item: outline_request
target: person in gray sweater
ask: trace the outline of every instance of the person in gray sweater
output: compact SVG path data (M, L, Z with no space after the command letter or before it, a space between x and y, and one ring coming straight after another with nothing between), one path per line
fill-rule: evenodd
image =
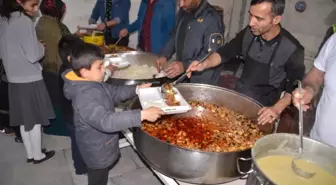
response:
M45 84L42 77L42 68L39 62L44 56L44 46L37 39L33 22L31 18L37 13L39 0L5 0L1 6L0 11L0 57L3 61L4 67L9 84L8 90L9 94L9 102L10 126L20 126L20 130L25 148L27 153L27 163L32 163L37 164L54 157L55 151L42 152L41 147L41 126L49 125L49 119L55 118L55 116Z
M85 43L75 45L70 55L70 62L73 70L67 70L63 73L64 87L64 94L67 99L71 100L74 112L73 118L75 127L75 135L77 144L81 155L86 163L87 167L89 185L106 185L108 181L108 172L118 161L120 154L118 140L118 131L133 127L137 127L141 126L141 121L145 120L150 121L156 121L164 113L161 109L152 107L142 110L132 110L120 112L115 112L115 106L120 103L136 96L137 89L149 87L152 84L145 84L137 86L117 86L109 84L103 82L105 69L103 65L104 54L102 50L97 46Z

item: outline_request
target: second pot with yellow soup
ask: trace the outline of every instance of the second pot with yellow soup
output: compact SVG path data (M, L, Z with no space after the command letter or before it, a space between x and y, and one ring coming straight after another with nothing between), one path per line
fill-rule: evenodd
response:
M252 160L253 164L251 170L247 172L240 171L241 174L248 174L246 185L334 185L336 182L336 149L312 139L304 137L303 143L304 147L302 157L303 158L296 162L300 168L308 172L315 172L316 174L311 178L307 179L297 176L293 171L291 167L291 163L294 157L298 155L298 151L300 144L300 140L299 135L283 133L279 133L275 134L271 134L263 137L256 142L251 151L252 158L248 159L244 158L239 158L237 162L238 164L247 160Z

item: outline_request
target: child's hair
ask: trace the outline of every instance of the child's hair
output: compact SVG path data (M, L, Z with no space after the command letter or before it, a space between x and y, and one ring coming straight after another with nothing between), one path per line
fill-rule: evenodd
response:
M72 66L73 71L80 77L80 70L82 69L86 69L90 70L93 63L97 60L103 60L104 58L104 54L103 50L99 47L95 45L86 43L81 43L83 44L77 44L70 54L70 62Z
M70 63L68 60L68 55L69 57L71 52L75 47L76 45L81 44L84 42L79 38L73 35L64 35L60 40L58 44L58 48L59 54L63 64L64 65L68 67L71 67Z
M40 10L42 14L43 15L47 15L56 18L57 18L60 22L63 17L66 10L66 4L61 0L42 0L40 3Z
M0 7L0 15L2 18L6 18L8 20L10 19L10 15L12 12L19 11L23 13L24 11L23 7L19 4L18 4L16 0L3 0L3 4ZM19 0L23 3L27 2L29 0Z

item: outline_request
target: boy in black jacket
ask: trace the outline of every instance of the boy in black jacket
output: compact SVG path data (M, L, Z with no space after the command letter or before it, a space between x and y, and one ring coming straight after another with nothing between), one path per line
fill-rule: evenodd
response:
M84 162L79 152L78 147L75 140L75 134L73 120L73 111L71 103L71 101L65 98L63 90L64 82L61 76L61 75L65 70L70 69L71 69L71 65L69 59L70 53L76 45L84 43L83 42L83 41L77 37L76 37L72 35L67 35L62 37L58 44L59 54L62 61L59 72L59 88L60 94L61 108L63 119L67 124L68 129L71 140L72 158L73 158L75 170L76 174L79 175L86 174L87 172L86 164Z

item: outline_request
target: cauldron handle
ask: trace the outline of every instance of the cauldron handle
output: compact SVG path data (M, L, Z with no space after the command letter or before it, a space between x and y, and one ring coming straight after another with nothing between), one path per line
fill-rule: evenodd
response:
M260 185L268 185L269 183L270 182L265 182L265 180L263 180L263 178L258 175L256 170L254 170L254 163L251 164L251 167L249 171L247 172L242 172L240 169L239 163L240 159L242 161L249 161L253 159L251 158L237 158L237 168L239 173L245 176L248 175L253 174L251 175L255 176L257 181L258 181Z
M252 165L251 166L250 170L246 172L241 171L240 166L240 161L250 161L253 159L251 158L247 158L239 157L238 159L237 157L236 163L238 172L242 175L247 175L253 172Z

